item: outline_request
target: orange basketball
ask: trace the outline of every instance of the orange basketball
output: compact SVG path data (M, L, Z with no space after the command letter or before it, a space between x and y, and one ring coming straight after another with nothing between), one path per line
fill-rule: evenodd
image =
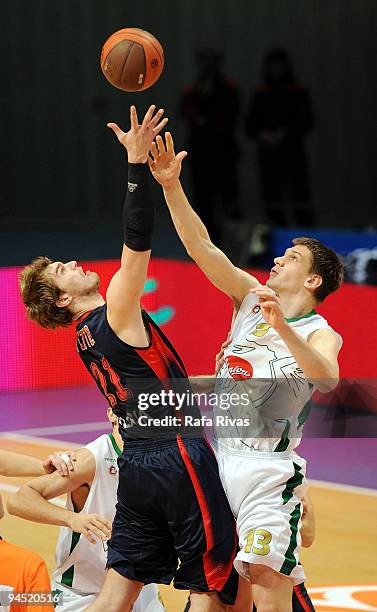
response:
M124 91L132 92L144 90L152 86L158 79L163 71L164 63L164 55L162 46L154 36L145 30L134 28L126 28L113 33L104 43L101 54L101 69L107 80L114 86Z

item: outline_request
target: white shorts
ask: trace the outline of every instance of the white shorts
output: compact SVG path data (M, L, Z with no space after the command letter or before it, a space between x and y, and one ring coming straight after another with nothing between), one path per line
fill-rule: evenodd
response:
M301 501L307 487L305 477L306 461L297 455L290 452L284 453L247 452L230 450L219 441L217 455L221 480L237 523L237 529L240 550L237 555L234 564L239 574L249 580L249 568L247 564L263 564L291 578L294 585L304 582L305 576L303 569L299 562L301 539L300 535L302 506Z
M56 606L56 612L83 612L95 601L99 594L83 594L74 589L53 581L52 586L53 591L57 590L62 593L63 601L63 605ZM158 588L156 584L148 584L143 587L139 595L132 608L132 612L164 612L165 608L162 603Z

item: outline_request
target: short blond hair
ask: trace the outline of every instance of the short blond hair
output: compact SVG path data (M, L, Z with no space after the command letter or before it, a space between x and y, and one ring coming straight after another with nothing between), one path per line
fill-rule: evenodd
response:
M60 296L61 291L48 276L45 269L53 262L48 257L40 256L22 270L19 276L21 294L24 305L25 304L28 316L31 320L35 321L44 328L54 329L57 327L66 327L72 322L73 316L71 312L66 308L61 308L56 305L56 302Z

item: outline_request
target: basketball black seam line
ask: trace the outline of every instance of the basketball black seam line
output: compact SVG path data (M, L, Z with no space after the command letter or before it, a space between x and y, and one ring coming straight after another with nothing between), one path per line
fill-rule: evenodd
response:
M139 34L140 38L151 45L158 56L160 60L162 66L164 67L164 54L162 50L162 56L161 54L157 47L155 46L153 41L149 37L145 36L145 37ZM139 32L144 32L146 31L139 28L133 28L141 31ZM148 32L149 35L154 37L155 38L152 34ZM138 44L140 43L135 43Z
M135 44L135 42L133 41L128 41L133 43L129 46L127 55L126 55L122 69L120 83L121 87L123 84L123 79L125 67L129 56L132 49ZM119 41L121 42L117 44L119 44L124 41Z

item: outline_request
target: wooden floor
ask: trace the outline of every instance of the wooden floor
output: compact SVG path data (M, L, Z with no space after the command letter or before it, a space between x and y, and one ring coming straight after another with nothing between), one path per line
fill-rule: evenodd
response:
M350 488L311 484L311 494L316 513L317 529L316 541L311 548L303 551L302 560L308 579L306 585L316 587L331 585L377 585L377 492L360 491ZM47 562L50 571L54 565L54 549L58 531L57 527L35 524L6 515L0 524L0 532L3 538L15 544L33 549L41 554ZM50 445L34 441L5 439L1 438L0 443L1 448L26 453L43 458L52 450L57 448L57 444ZM356 604L341 606L318 603L324 596L319 594L316 609L328 612L346 610L377 610L377 590L369 593L355 595ZM186 592L175 591L172 587L161 587L162 595L168 612L180 612L183 608L187 596ZM19 486L21 479L0 478L0 492L5 502L15 486Z

